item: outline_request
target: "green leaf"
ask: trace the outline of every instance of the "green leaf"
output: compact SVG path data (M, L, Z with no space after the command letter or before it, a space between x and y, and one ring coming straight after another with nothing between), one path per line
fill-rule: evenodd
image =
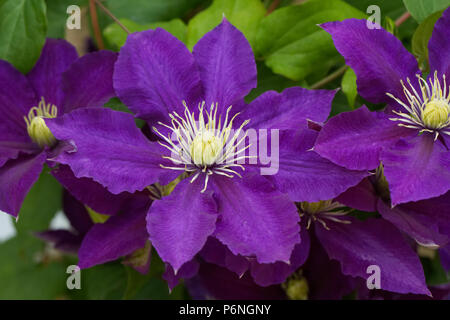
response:
M0 295L0 299L54 299L60 297L66 293L66 281L67 275L65 271L65 267L61 264L52 262L48 263L36 263L36 257L38 253L42 253L43 244L29 237L23 237L17 236L7 241L0 244L0 280L1 286Z
M349 103L353 110L354 109L356 97L357 97L357 91L356 76L355 72L351 69L349 68L345 73L342 79L342 83L341 84L342 90L346 96Z
M130 0L126 1L122 0L108 0L104 3L114 15L119 18L126 18L137 23L145 24L150 22L171 20L172 19L183 16L190 11L207 2L207 0Z
M440 11L433 14L424 20L419 26L416 30L413 36L412 41L412 50L413 54L417 57L419 64L422 70L428 70L428 43L432 35L433 30L436 22L442 15L443 11Z
M406 8L410 12L414 19L420 23L426 19L430 15L436 12L444 9L450 6L450 0L403 0Z
M99 300L110 299L121 299L123 295L126 285L126 277L125 268L119 263L115 262L113 263L108 263L100 265L87 269L81 270L81 290L87 299Z
M134 22L127 19L120 19L120 22L131 32L135 32L142 31L150 29L162 28L169 32L176 37L181 41L185 43L186 41L187 27L184 22L179 19L175 19L167 22L158 22L146 24L139 24ZM112 23L104 29L103 33L105 37L110 44L114 46L118 49L124 45L127 37L127 33L116 23Z
M214 0L213 4L205 10L201 12L188 22L188 28L187 45L191 50L202 36L215 27L220 24L224 16L231 23L242 32L253 47L256 39L256 35L258 28L260 22L266 13L266 9L260 0Z
M47 28L46 7L44 0L0 0L0 59L7 60L23 73L27 73L33 66L39 57L42 48L45 42Z
M298 6L290 6L277 10L262 20L258 33L256 43L256 54L264 58L268 67L275 73L280 74L292 80L301 80L311 74L324 71L343 59L335 49L330 35L320 28L317 24L350 18L364 18L365 14L340 0L313 0Z
M44 169L41 174L37 182L35 183L26 197L18 216L19 217L18 221L15 225L18 232L21 233L30 233L34 231L42 231L47 229L56 212L62 208L62 188L55 178L50 174L48 169Z

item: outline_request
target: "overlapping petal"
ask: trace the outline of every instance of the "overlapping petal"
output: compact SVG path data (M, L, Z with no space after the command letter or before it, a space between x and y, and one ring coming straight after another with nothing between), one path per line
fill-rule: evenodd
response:
M62 108L66 113L77 108L84 107L98 107L102 106L111 98L115 95L113 84L113 73L114 67L117 57L117 53L104 50L98 52L90 53L83 56L72 64L63 75L62 80L63 89L65 94Z
M170 195L160 200L154 202L148 213L147 220L147 229L152 243L163 261L170 264L176 274L185 263L193 259L196 254L200 251L205 244L208 237L214 232L217 218L217 205L210 192L201 193L203 186L203 181L199 178L191 184L189 179L185 179L178 184Z
M414 81L416 79L415 74L420 73L417 62L413 55L406 50L401 42L392 34L381 28L376 28L370 29L367 25L367 20L349 19L344 21L331 22L320 25L321 27L331 34L336 48L344 57L347 63L355 72L357 76L357 85L359 94L364 98L374 103L396 103L385 94L390 93L402 100L406 101L400 80L406 81L407 77Z
M311 150L317 137L317 132L309 129L304 129L295 131L290 130L283 133L280 137L279 163L271 164L273 166L278 166L278 173L266 176L281 192L286 193L290 196L291 200L299 202L303 201L312 202L331 199L335 197L349 188L359 183L369 172L349 170L339 166L320 156L315 152Z
M139 117L152 123L159 120L165 123L171 121L167 113L175 111L182 115L184 111L181 101L185 100L195 111L202 96L202 88L198 69L193 57L183 43L166 31L159 29L133 33L129 36L126 43L121 49L118 59L115 65L114 78L114 88L119 98Z
M425 282L425 278L420 260L395 227L381 219L371 219L363 221L352 219L350 224L345 224L332 222L327 224L330 231L316 224L316 234L330 258L338 260L341 264L342 272L348 276L368 278L367 268L372 265L378 266L380 271L381 289L401 293L430 294Z
M434 141L433 135L429 134L423 134L412 139L402 139L390 148L383 150L380 158L384 165L384 173L387 179L391 193L392 204L395 205L406 202L422 200L439 196L450 190L450 153L444 144L439 141Z
M60 163L69 165L77 178L91 178L105 186L111 193L118 194L125 191L133 193L137 190L142 190L146 187L158 181L160 174L165 174L168 170L160 168L160 164L164 163L160 146L147 140L136 126L132 115L107 109L97 108L82 108L54 119L46 119L46 123L56 138L60 140L69 140L74 146L74 150L59 154L54 160Z
M331 110L331 104L336 91L328 90L310 90L298 87L293 87L285 90L281 93L270 91L266 92L246 106L239 116L238 121L250 120L248 127L256 129L290 129L294 130L307 127L307 120L311 120L315 122L325 122Z
M56 105L58 107L62 107L64 96L62 79L62 75L77 58L78 55L75 49L71 44L64 40L58 39L47 39L47 40L42 50L40 57L33 68L27 76L36 93L38 100L43 96L46 102Z
M8 160L0 169L0 210L16 217L20 210L23 201L28 192L39 177L43 167L46 157L45 151L40 153L29 155L21 155L16 159Z
M227 246L234 255L255 256L259 263L273 263L279 261L289 262L294 246L300 242L299 231L299 217L295 206L288 196L277 191L267 180L255 173L247 172L238 180L213 175L210 179L219 202L220 216L214 236Z
M400 138L415 134L417 131L401 127L389 120L387 116L382 113L375 112L371 112L364 106L354 111L342 113L330 119L322 129L317 139L314 150L323 157L337 164L353 170L366 170L375 169L380 163L380 154L383 149L391 146L397 142Z

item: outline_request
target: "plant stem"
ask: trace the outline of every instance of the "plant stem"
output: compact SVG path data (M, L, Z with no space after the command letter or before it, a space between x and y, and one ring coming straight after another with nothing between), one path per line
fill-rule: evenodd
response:
M395 26L398 27L411 17L411 14L408 12L406 12L400 16L395 22Z
M112 14L99 0L93 0L101 9L117 23L127 34L128 34L132 33L121 23L119 19Z
M338 78L344 74L348 68L348 67L349 66L345 65L340 68L326 77L311 86L311 89L317 89L322 87L332 81Z
M91 20L94 31L94 36L98 46L100 50L104 50L104 45L103 40L101 35L101 31L99 25L98 20L95 3L94 0L89 0L89 5Z
M279 5L281 1L282 0L274 0L270 5L266 13L266 15L268 15L274 11Z

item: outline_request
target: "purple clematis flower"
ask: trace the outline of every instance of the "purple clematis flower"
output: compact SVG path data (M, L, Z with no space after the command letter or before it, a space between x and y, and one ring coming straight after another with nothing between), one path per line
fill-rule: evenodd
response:
M115 53L107 51L88 54L77 60L77 53L74 47L63 40L48 39L36 64L26 77L5 61L0 61L0 107L3 115L0 125L0 199L0 209L14 216L18 215L22 203L27 193L38 177L46 160L54 156L58 149L58 143L45 124L44 118L55 118L78 108L101 106L114 95L112 80L113 65L117 57Z
M105 109L89 109L77 110L61 118L45 120L56 139L72 141L77 150L60 154L54 159L60 163L69 165L77 178L88 177L104 185L111 193L132 192L143 189L156 182L165 185L181 174L189 175L187 179L181 180L169 195L153 203L148 212L147 225L150 240L163 260L171 266L174 277L203 248L208 238L213 237L228 247L233 254L254 258L258 263L265 264L290 261L294 247L300 243L299 217L293 201L315 201L332 198L358 183L368 173L342 168L310 151L318 133L307 128L307 120L322 122L328 117L335 92L326 90L312 91L300 88L289 88L282 93L268 92L247 106L242 100L256 84L256 67L251 47L241 32L225 20L199 41L191 54L184 44L162 29L150 30L131 34L122 48L115 66L114 85L117 95L137 116L158 127L154 130L161 140L152 143L136 127L132 115ZM279 172L267 178L260 175L261 164L249 163L250 156L246 154L245 135L240 135L250 120L254 129L280 129L279 159L273 161ZM266 140L276 141L272 136Z
M450 9L447 9L436 23L432 36L428 44L430 72L428 77L422 77L416 59L403 46L397 38L383 29L367 29L366 20L349 19L342 22L333 22L322 24L323 28L332 35L336 47L356 73L359 94L370 102L389 104L385 112L371 112L365 107L351 112L339 114L328 122L319 135L314 150L324 157L349 169L370 170L377 168L382 162L391 194L392 205L432 198L442 195L450 189L450 92L448 80L450 76L450 37L448 31L450 27Z
M66 190L63 195L63 209L72 226L73 230L48 230L35 234L40 238L53 244L55 248L66 252L78 254L79 259L78 266L83 269L115 260L121 257L125 257L124 264L128 264L141 273L147 273L150 263L151 246L148 240L145 217L152 202L151 194L147 191L134 194L124 193L117 195L111 194L101 185L88 178L77 179L67 166L59 166L52 171L56 178L65 185L70 186L73 195ZM89 211L97 213L103 212L102 221L98 221L94 224Z
M377 174L369 177L363 180L356 186L349 189L337 198L338 201L348 206L362 211L371 212L379 212L384 219L392 223L400 230L408 235L418 243L424 246L439 247L444 247L450 242L450 192L435 198L402 204L392 208L390 204L388 185L381 169L377 169Z

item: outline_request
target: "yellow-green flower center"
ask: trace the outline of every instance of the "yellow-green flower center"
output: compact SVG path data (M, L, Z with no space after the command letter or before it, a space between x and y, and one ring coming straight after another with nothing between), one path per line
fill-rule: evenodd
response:
M221 154L224 146L223 140L219 137L215 135L213 131L209 130L203 130L197 134L191 144L190 149L191 158L196 165L201 167L213 165L220 154Z
M27 130L29 135L31 139L41 147L49 146L49 147L53 146L56 142L55 138L47 126L44 119L47 118L55 118L57 115L57 106L50 104L46 104L43 96L37 107L35 106L31 108L29 112L27 117L23 117L27 125Z
M438 128L445 123L446 123L449 117L450 108L445 100L439 100L435 99L427 103L424 108L422 113L422 117L425 125L429 128L434 129Z

